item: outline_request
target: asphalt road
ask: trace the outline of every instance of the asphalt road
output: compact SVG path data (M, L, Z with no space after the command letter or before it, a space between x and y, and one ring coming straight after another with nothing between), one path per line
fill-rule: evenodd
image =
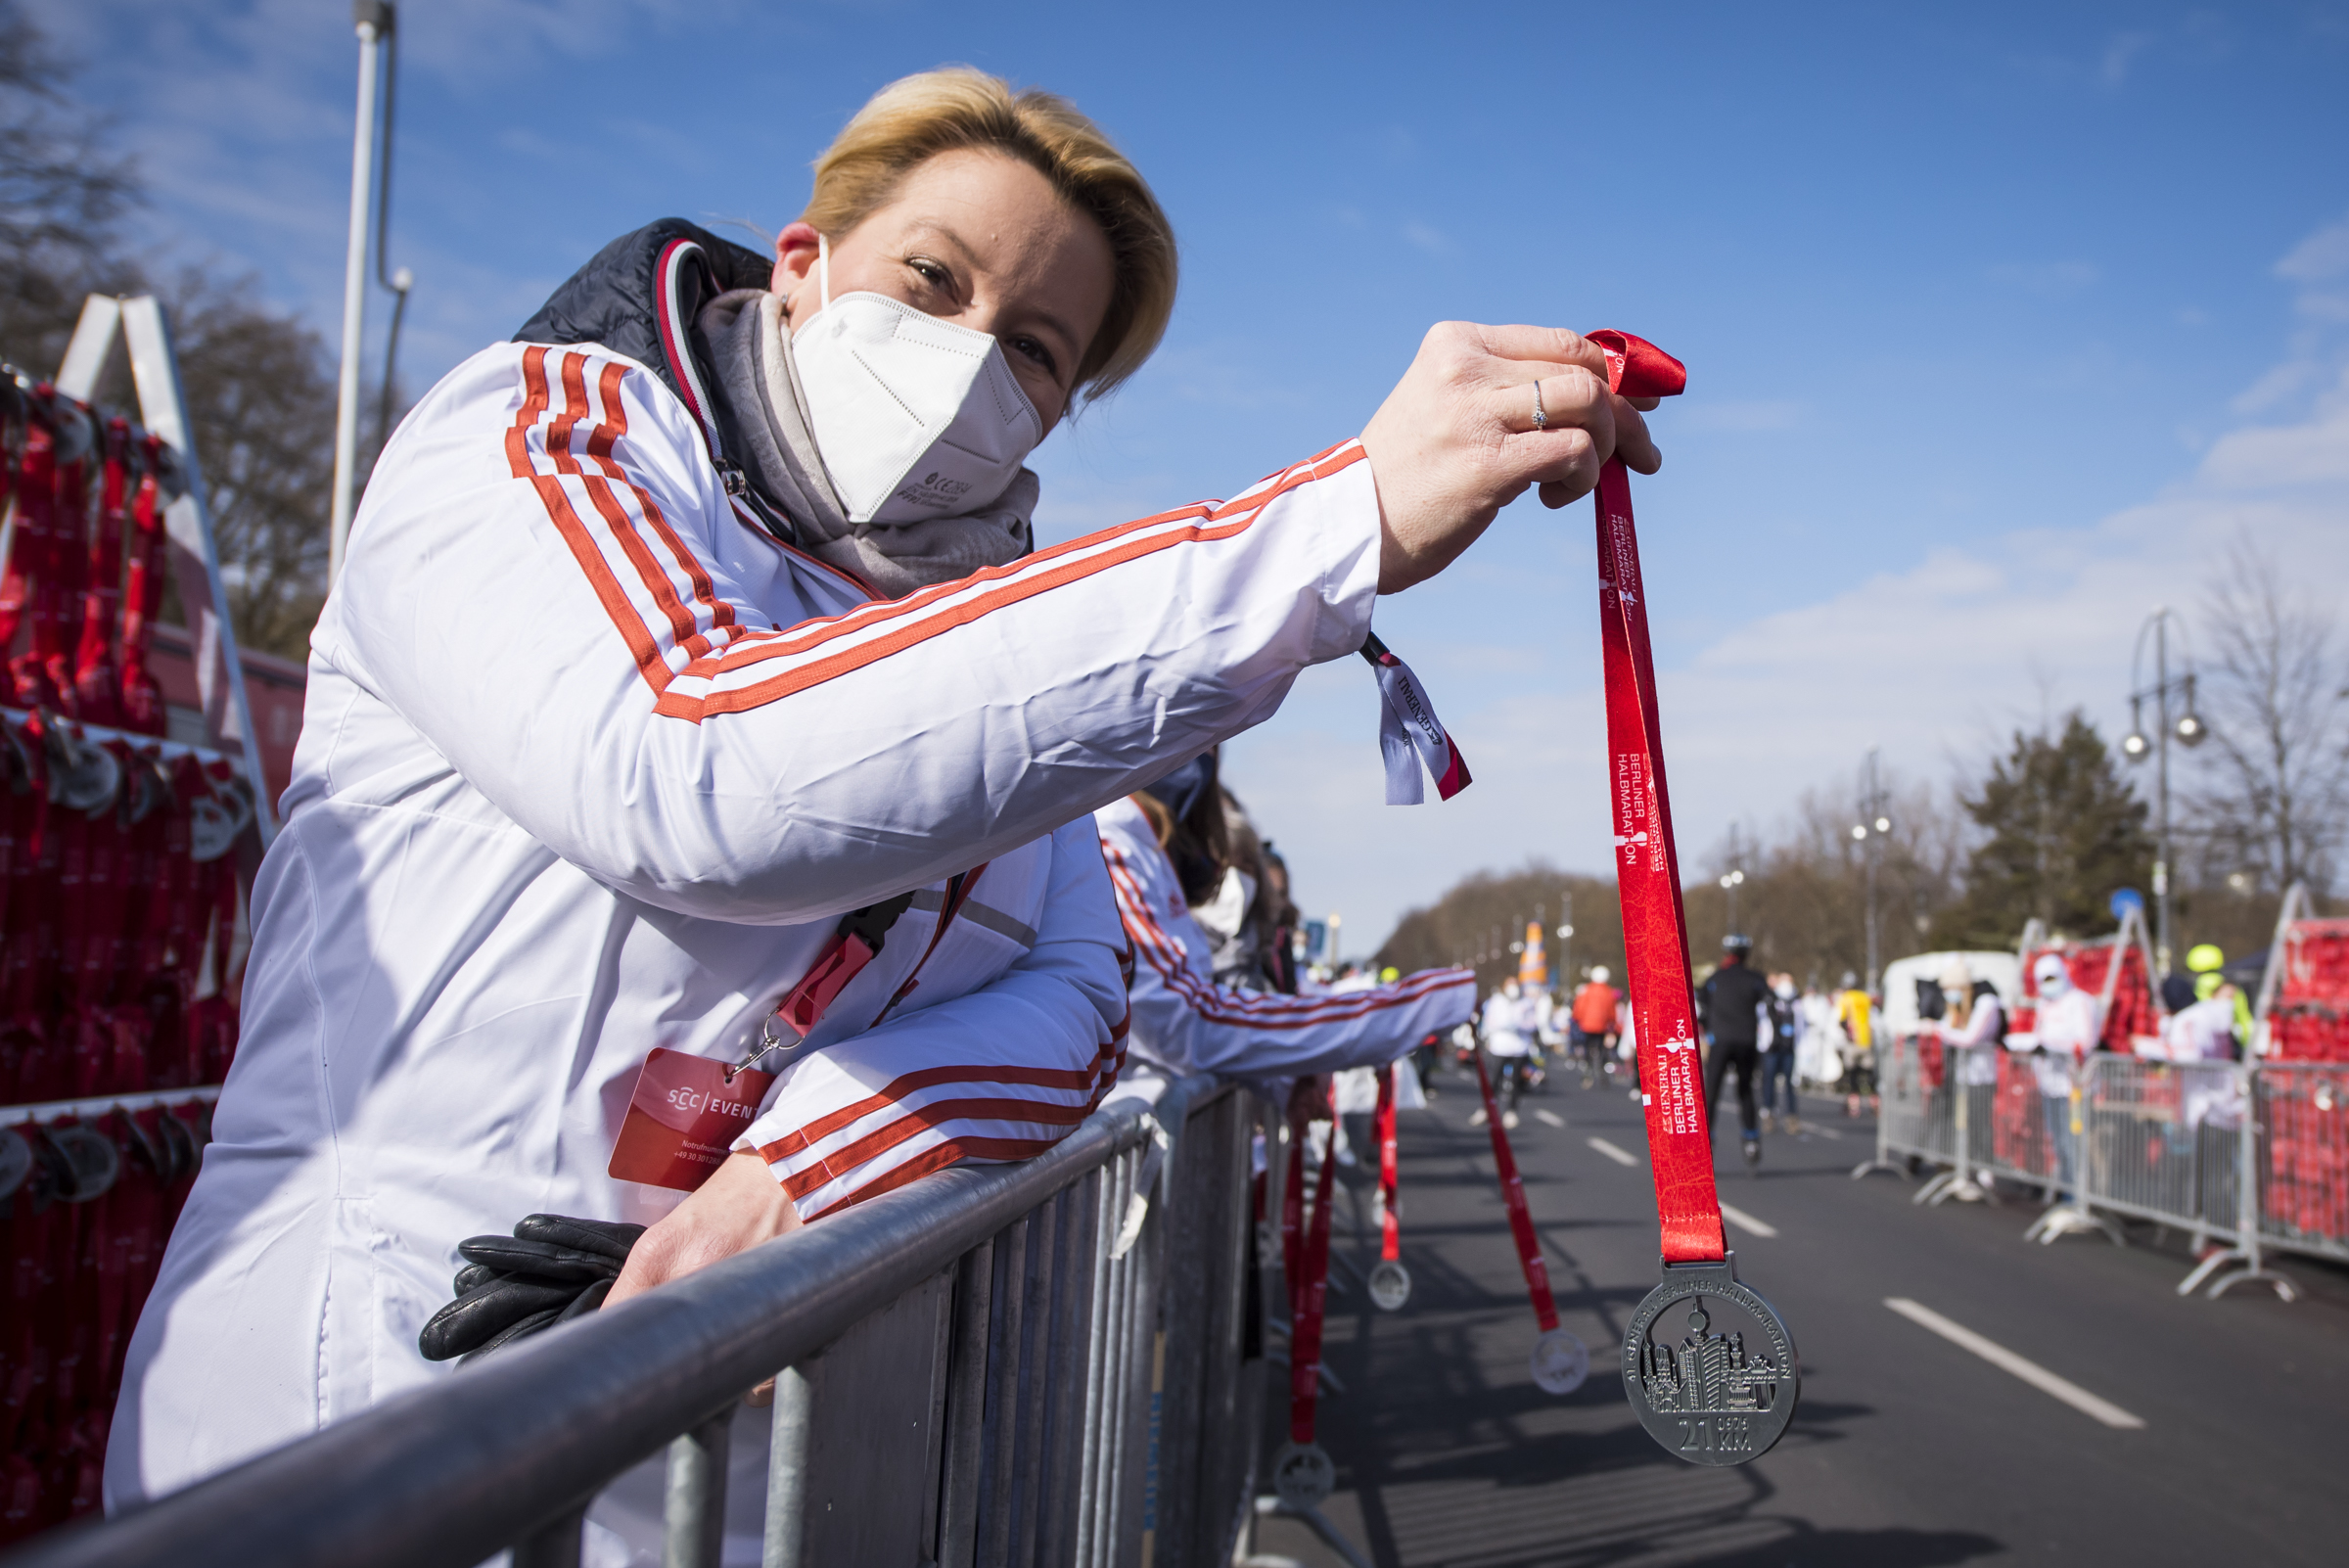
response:
M1849 1173L1872 1152L1873 1125L1815 1100L1820 1133L1768 1136L1761 1175L1722 1168L1724 1201L1775 1234L1728 1224L1743 1279L1770 1298L1791 1325L1804 1364L1802 1407L1776 1450L1739 1469L1694 1468L1659 1450L1630 1415L1617 1368L1623 1323L1657 1277L1657 1239L1639 1109L1618 1088L1584 1091L1564 1073L1528 1099L1513 1140L1564 1323L1591 1349L1592 1376L1572 1396L1543 1395L1526 1371L1535 1325L1508 1232L1473 1080L1447 1074L1433 1107L1401 1118L1403 1249L1415 1288L1403 1311L1376 1313L1359 1284L1331 1292L1325 1362L1348 1392L1323 1400L1319 1435L1339 1468L1326 1515L1379 1568L1695 1563L1928 1568L1956 1563L2338 1564L2349 1562L2349 1479L2339 1439L2349 1399L2349 1271L2291 1258L2280 1263L2307 1293L2292 1306L2246 1286L2216 1302L2173 1293L2190 1264L2181 1238L2135 1226L2127 1249L2088 1236L2042 1247L2019 1239L2038 1207L2019 1191L2001 1207L1912 1207L1913 1181ZM1896 1297L2035 1363L2143 1425L2109 1426L1885 1305ZM1306 1565L1344 1563L1298 1521L1266 1519L1255 1549ZM1591 1145L1595 1137L1635 1157L1627 1166ZM1375 1259L1375 1232L1356 1258Z

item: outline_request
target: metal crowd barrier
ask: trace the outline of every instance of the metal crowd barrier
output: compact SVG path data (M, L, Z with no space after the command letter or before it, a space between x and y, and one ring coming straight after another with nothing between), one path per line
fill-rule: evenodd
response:
M123 1517L44 1536L8 1560L25 1568L234 1567L469 1568L510 1547L513 1568L577 1568L589 1507L623 1473L666 1453L661 1530L666 1568L716 1568L725 1547L729 1445L746 1393L776 1378L764 1484L762 1562L772 1568L901 1563L946 1568L1226 1562L1252 1501L1263 1393L1261 1353L1248 1334L1252 1098L1203 1077L1171 1085L1153 1112L1128 1103L1093 1115L1051 1151L1026 1163L945 1170L484 1361Z
M2252 1168L2259 1194L2258 1238L2268 1245L2349 1263L2349 1064L2276 1063L2263 1065L2253 1077L2253 1103L2260 1147Z
M2163 1062L2108 1053L2094 1054L2077 1073L1993 1045L1958 1050L1904 1038L1878 1048L1882 1100L1875 1155L1851 1173L1857 1178L1880 1170L1905 1175L1917 1164L1940 1167L1913 1201L1995 1201L1998 1182L2040 1188L2049 1205L2024 1235L2046 1243L2075 1232L2096 1232L2124 1244L2117 1219L2135 1219L2186 1231L2196 1251L2220 1242L2177 1287L2182 1296L2206 1287L2213 1297L2247 1281L2268 1284L2288 1302L2299 1294L2290 1279L2267 1267L2267 1253L2285 1250L2349 1262L2349 1065L2298 1063Z

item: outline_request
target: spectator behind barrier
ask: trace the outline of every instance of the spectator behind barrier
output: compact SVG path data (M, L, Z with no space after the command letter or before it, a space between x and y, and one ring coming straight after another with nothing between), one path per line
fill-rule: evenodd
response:
M608 245L512 341L469 358L425 396L381 454L312 645L303 730L280 832L255 883L244 1037L207 1157L133 1341L106 1467L110 1507L165 1494L441 1375L417 1347L472 1235L484 1257L520 1256L495 1239L533 1214L642 1225L608 1299L624 1298L959 1159L1027 1156L1064 1136L1114 1083L1125 1042L1124 944L1089 814L1272 714L1301 669L1361 648L1376 599L1440 572L1528 486L1556 507L1589 492L1611 452L1644 473L1660 463L1634 405L1608 394L1600 350L1553 328L1440 325L1363 433L1239 493L1036 553L1030 451L1076 403L1130 377L1158 343L1175 294L1172 228L1137 171L1067 102L959 69L906 78L879 93L817 162L811 203L766 257L668 219ZM654 1150L693 1192L608 1174L652 1051L699 1094L732 1062L774 1076L724 1079L740 1116L712 1141Z
M1285 1102L1284 1080L1391 1063L1427 1037L1465 1022L1475 1003L1473 971L1431 969L1382 985L1365 977L1323 992L1296 996L1232 982L1230 969L1219 974L1215 956L1228 941L1204 928L1202 915L1218 912L1191 890L1226 888L1231 872L1219 858L1255 840L1218 781L1216 755L1210 752L1095 815L1121 920L1133 950L1130 1041L1137 1064L1128 1075L1131 1089L1152 1098L1173 1079L1202 1070L1249 1080Z

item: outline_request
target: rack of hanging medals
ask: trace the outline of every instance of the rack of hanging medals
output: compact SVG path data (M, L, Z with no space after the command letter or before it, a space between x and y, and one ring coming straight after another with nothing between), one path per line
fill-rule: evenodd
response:
M0 1542L14 1541L96 1508L107 1435L128 1340L209 1134L210 1110L235 1049L246 895L259 847L274 831L213 537L167 326L155 300L92 297L53 381L0 364ZM200 711L166 706L149 662L167 569L173 573L196 646ZM118 338L128 350L139 419L90 402Z

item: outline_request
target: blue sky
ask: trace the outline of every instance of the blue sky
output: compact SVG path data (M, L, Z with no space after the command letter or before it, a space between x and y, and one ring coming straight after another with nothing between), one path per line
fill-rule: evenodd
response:
M1808 787L1839 788L1871 743L1907 777L1945 781L2012 725L2080 703L2109 724L2124 712L2130 635L2153 602L2188 604L2228 538L2248 528L2311 594L2349 601L2349 6L1599 7L1013 7L408 0L391 250L418 278L403 363L419 385L513 327L604 240L661 214L779 226L805 202L808 161L870 91L902 72L961 60L1072 96L1133 155L1172 212L1183 245L1184 292L1165 348L1128 388L1041 449L1047 537L1220 493L1360 429L1432 321L1453 316L1638 331L1690 364L1691 393L1656 418L1667 470L1637 486L1683 855L1700 865L1733 819L1767 831ZM1309 672L1282 715L1231 748L1229 775L1294 864L1305 900L1365 942L1464 871L1532 856L1596 869L1606 860L1589 510L1549 513L1526 500L1444 578L1381 606L1380 631L1421 670L1480 780L1451 805L1391 810L1380 804L1372 683L1351 663ZM270 297L337 332L355 51L337 0L184 5L35 1L158 189L141 244L257 273Z

